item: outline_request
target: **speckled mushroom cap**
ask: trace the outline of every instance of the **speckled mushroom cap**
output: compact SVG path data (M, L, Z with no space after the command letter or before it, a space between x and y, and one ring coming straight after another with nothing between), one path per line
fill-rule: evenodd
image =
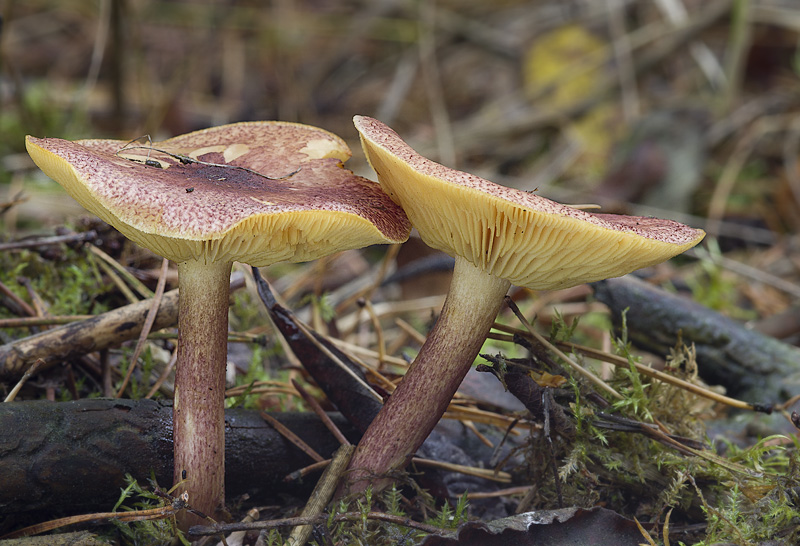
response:
M356 116L354 122L360 134L365 153L383 188L404 210L426 244L454 256L461 256L482 270L518 285L536 289L556 289L623 275L637 269L659 263L692 247L702 240L704 232L673 221L653 218L592 213L565 206L534 194L498 185L475 176L445 167L419 155L388 126L372 118Z
M26 137L27 150L36 164L84 207L118 229L134 242L176 262L198 260L206 262L239 261L260 267L283 261L296 262L310 260L341 250L364 247L371 244L402 242L408 237L410 226L402 210L383 193L379 185L345 169L342 164L352 155L346 144L336 135L311 126L282 122L246 122L212 128L153 143L106 140L69 141L52 138Z

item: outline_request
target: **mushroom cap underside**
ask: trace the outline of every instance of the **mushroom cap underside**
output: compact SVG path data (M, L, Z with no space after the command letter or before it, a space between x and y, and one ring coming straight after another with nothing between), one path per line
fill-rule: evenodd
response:
M282 261L308 261L337 251L375 244L402 242L408 237L410 226L402 210L381 191L380 186L345 169L342 164L351 154L342 139L315 127L283 122L250 122L212 128L156 143L135 143L112 140L88 140L73 142L59 139L27 137L26 144L33 161L84 207L112 225L136 243L174 261L241 261L259 267Z
M659 263L685 251L703 240L704 232L673 221L654 218L593 213L569 207L530 193L498 185L473 175L445 167L419 155L390 128L375 119L357 116L354 121L360 134L364 151L384 190L402 207L426 244L454 256L460 256L488 273L508 280L516 285L537 289L556 289L623 275L640 268Z

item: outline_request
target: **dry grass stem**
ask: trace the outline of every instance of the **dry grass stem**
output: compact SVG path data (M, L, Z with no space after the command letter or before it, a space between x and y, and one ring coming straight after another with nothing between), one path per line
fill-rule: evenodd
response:
M326 460L305 442L271 415L265 412L260 412L261 417L274 428L283 436L311 458L318 463Z
M140 281L115 259L97 246L90 244L88 247L91 253L101 259L100 264L107 264L114 273L109 275L128 298L131 303L137 303L140 299L132 294L128 288L128 285L132 287L145 299L152 299L155 293ZM122 278L126 282L120 282Z
M511 483L511 475L506 472L461 465L417 457L412 457L412 463L430 468L440 469L478 477L502 483Z
M738 409L755 410L754 405L725 396L698 385L659 371L638 362L632 362L638 372L647 376L683 389L708 399ZM570 342L559 341L555 344L580 353L588 357L626 369L630 366L628 359L604 351ZM530 332L501 324L495 323L494 328L499 330L531 338L537 342L540 337L532 336ZM509 339L504 336L499 336L505 340Z
M338 440L341 445L349 445L350 443L338 427L333 422L325 412L315 398L308 393L297 381L292 380L292 384L299 393L305 402L309 404L309 405L325 426L333 435Z
M536 341L551 351L558 356L574 370L598 388L603 391L618 399L624 398L604 381L593 373L578 364L538 333L521 313L515 303L507 296L506 300L509 306L514 312L529 334Z
M410 324L404 320L400 318L396 318L395 323L399 328L414 339L417 343L421 345L425 343L427 337L420 333Z
M162 261L161 270L156 290L153 296L152 303L144 322L136 345L134 351L129 360L128 368L126 373L116 395L117 398L121 398L124 393L131 376L138 363L138 360L143 350L149 334L156 319L166 286L166 276L169 262L165 257Z

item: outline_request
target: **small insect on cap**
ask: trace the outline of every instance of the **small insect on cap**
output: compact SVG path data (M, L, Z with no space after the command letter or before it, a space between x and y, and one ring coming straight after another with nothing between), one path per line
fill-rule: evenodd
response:
M692 247L702 240L704 232L673 221L654 218L592 213L563 205L530 193L498 185L473 175L445 167L419 155L386 125L372 118L357 116L353 120L360 134L364 151L384 190L402 207L426 244L454 256L461 256L485 272L508 280L515 285L538 289L556 289L623 275L640 268L659 263Z
M63 186L81 205L107 222L136 243L176 262L195 260L206 262L239 261L260 267L283 261L304 262L338 251L376 244L401 242L408 238L410 227L404 212L383 193L379 185L345 169L342 164L352 155L346 144L336 135L314 127L286 122L246 122L212 128L175 137L161 142L129 142L113 140L85 140L73 142L54 138L26 138L27 150L39 168Z

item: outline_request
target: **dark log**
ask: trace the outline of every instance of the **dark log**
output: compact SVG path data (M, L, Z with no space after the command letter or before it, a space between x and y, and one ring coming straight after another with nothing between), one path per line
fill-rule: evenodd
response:
M626 318L629 338L637 347L665 356L677 342L680 333L685 344L695 343L699 374L708 384L725 386L728 395L753 403L765 405L783 401L800 392L800 349L747 328L735 321L688 299L672 294L631 276L598 282L593 285L597 299L609 307L615 325L620 326L622 313L627 309Z
M0 514L8 514L45 510L63 513L86 513L109 510L119 497L125 474L130 473L144 486L152 471L161 487L168 488L172 485L172 403L147 400L119 400L93 399L61 403L34 401L0 404ZM281 480L288 474L314 462L310 458L283 438L254 411L226 410L226 490L231 499L248 492L253 498L269 498L276 493L291 488ZM339 445L314 414L305 413L272 414L324 457L329 457ZM356 443L358 434L337 414L333 414L335 423ZM317 477L307 480L310 489Z

